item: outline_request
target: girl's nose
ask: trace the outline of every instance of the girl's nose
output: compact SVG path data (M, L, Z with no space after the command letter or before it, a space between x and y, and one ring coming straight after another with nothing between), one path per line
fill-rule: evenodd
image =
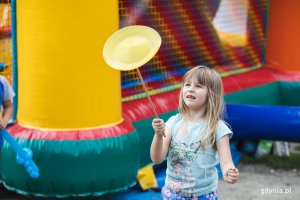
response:
M195 91L193 86L192 85L189 89L190 92L194 92Z

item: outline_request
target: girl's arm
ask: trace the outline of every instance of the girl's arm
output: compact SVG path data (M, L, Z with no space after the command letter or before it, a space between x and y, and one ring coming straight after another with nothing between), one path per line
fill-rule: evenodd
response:
M239 172L238 170L235 166L232 160L231 152L230 150L229 139L228 135L226 135L216 142L218 154L219 154L220 164L224 179L225 182L230 183L234 183L238 180L239 176Z
M5 100L7 101L3 101L2 106L3 104L3 115L1 120L0 121L0 129L4 129L7 125L12 115L13 110L12 101L10 100Z
M152 142L150 150L151 160L156 164L160 163L164 160L165 160L169 147L171 139L171 131L167 128L165 128L165 126L164 122L160 119L156 119L158 118L154 119L153 120L152 125L155 131L154 137ZM166 137L163 136L163 132L164 133Z

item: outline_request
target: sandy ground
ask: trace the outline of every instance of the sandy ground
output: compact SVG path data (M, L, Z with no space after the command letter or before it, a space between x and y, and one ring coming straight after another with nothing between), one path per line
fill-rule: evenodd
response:
M238 167L240 171L240 179L238 183L232 185L224 182L220 180L219 189L219 200L275 200L279 200L300 199L300 168L292 170L274 170L268 167L261 165L249 165L239 164ZM7 191L2 187L0 187L0 200L14 200L29 199L18 195L12 192Z
M275 170L265 166L261 165L247 165L239 164L238 167L240 171L240 178L238 183L232 185L228 184L223 181L219 182L219 199L224 200L275 200L279 200L300 199L300 168L291 170Z

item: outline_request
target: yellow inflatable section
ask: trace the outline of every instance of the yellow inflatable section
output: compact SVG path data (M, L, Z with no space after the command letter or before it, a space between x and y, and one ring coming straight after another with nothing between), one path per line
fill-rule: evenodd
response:
M18 25L17 34L18 48L18 72L19 76L18 117L19 123L30 128L63 130L86 129L112 125L122 122L121 109L120 72L107 66L102 57L102 51L104 43L109 36L118 29L118 1L107 1L93 0L79 1L67 0L54 2L46 0L17 0L17 21Z

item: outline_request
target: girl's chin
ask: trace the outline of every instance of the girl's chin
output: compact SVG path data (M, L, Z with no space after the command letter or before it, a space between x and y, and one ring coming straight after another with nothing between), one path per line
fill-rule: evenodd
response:
M198 107L193 103L187 102L186 104L189 109L195 109L193 108Z
M189 99L187 100L185 100L185 104L188 105L195 105L196 104L195 100L191 99L192 100Z

